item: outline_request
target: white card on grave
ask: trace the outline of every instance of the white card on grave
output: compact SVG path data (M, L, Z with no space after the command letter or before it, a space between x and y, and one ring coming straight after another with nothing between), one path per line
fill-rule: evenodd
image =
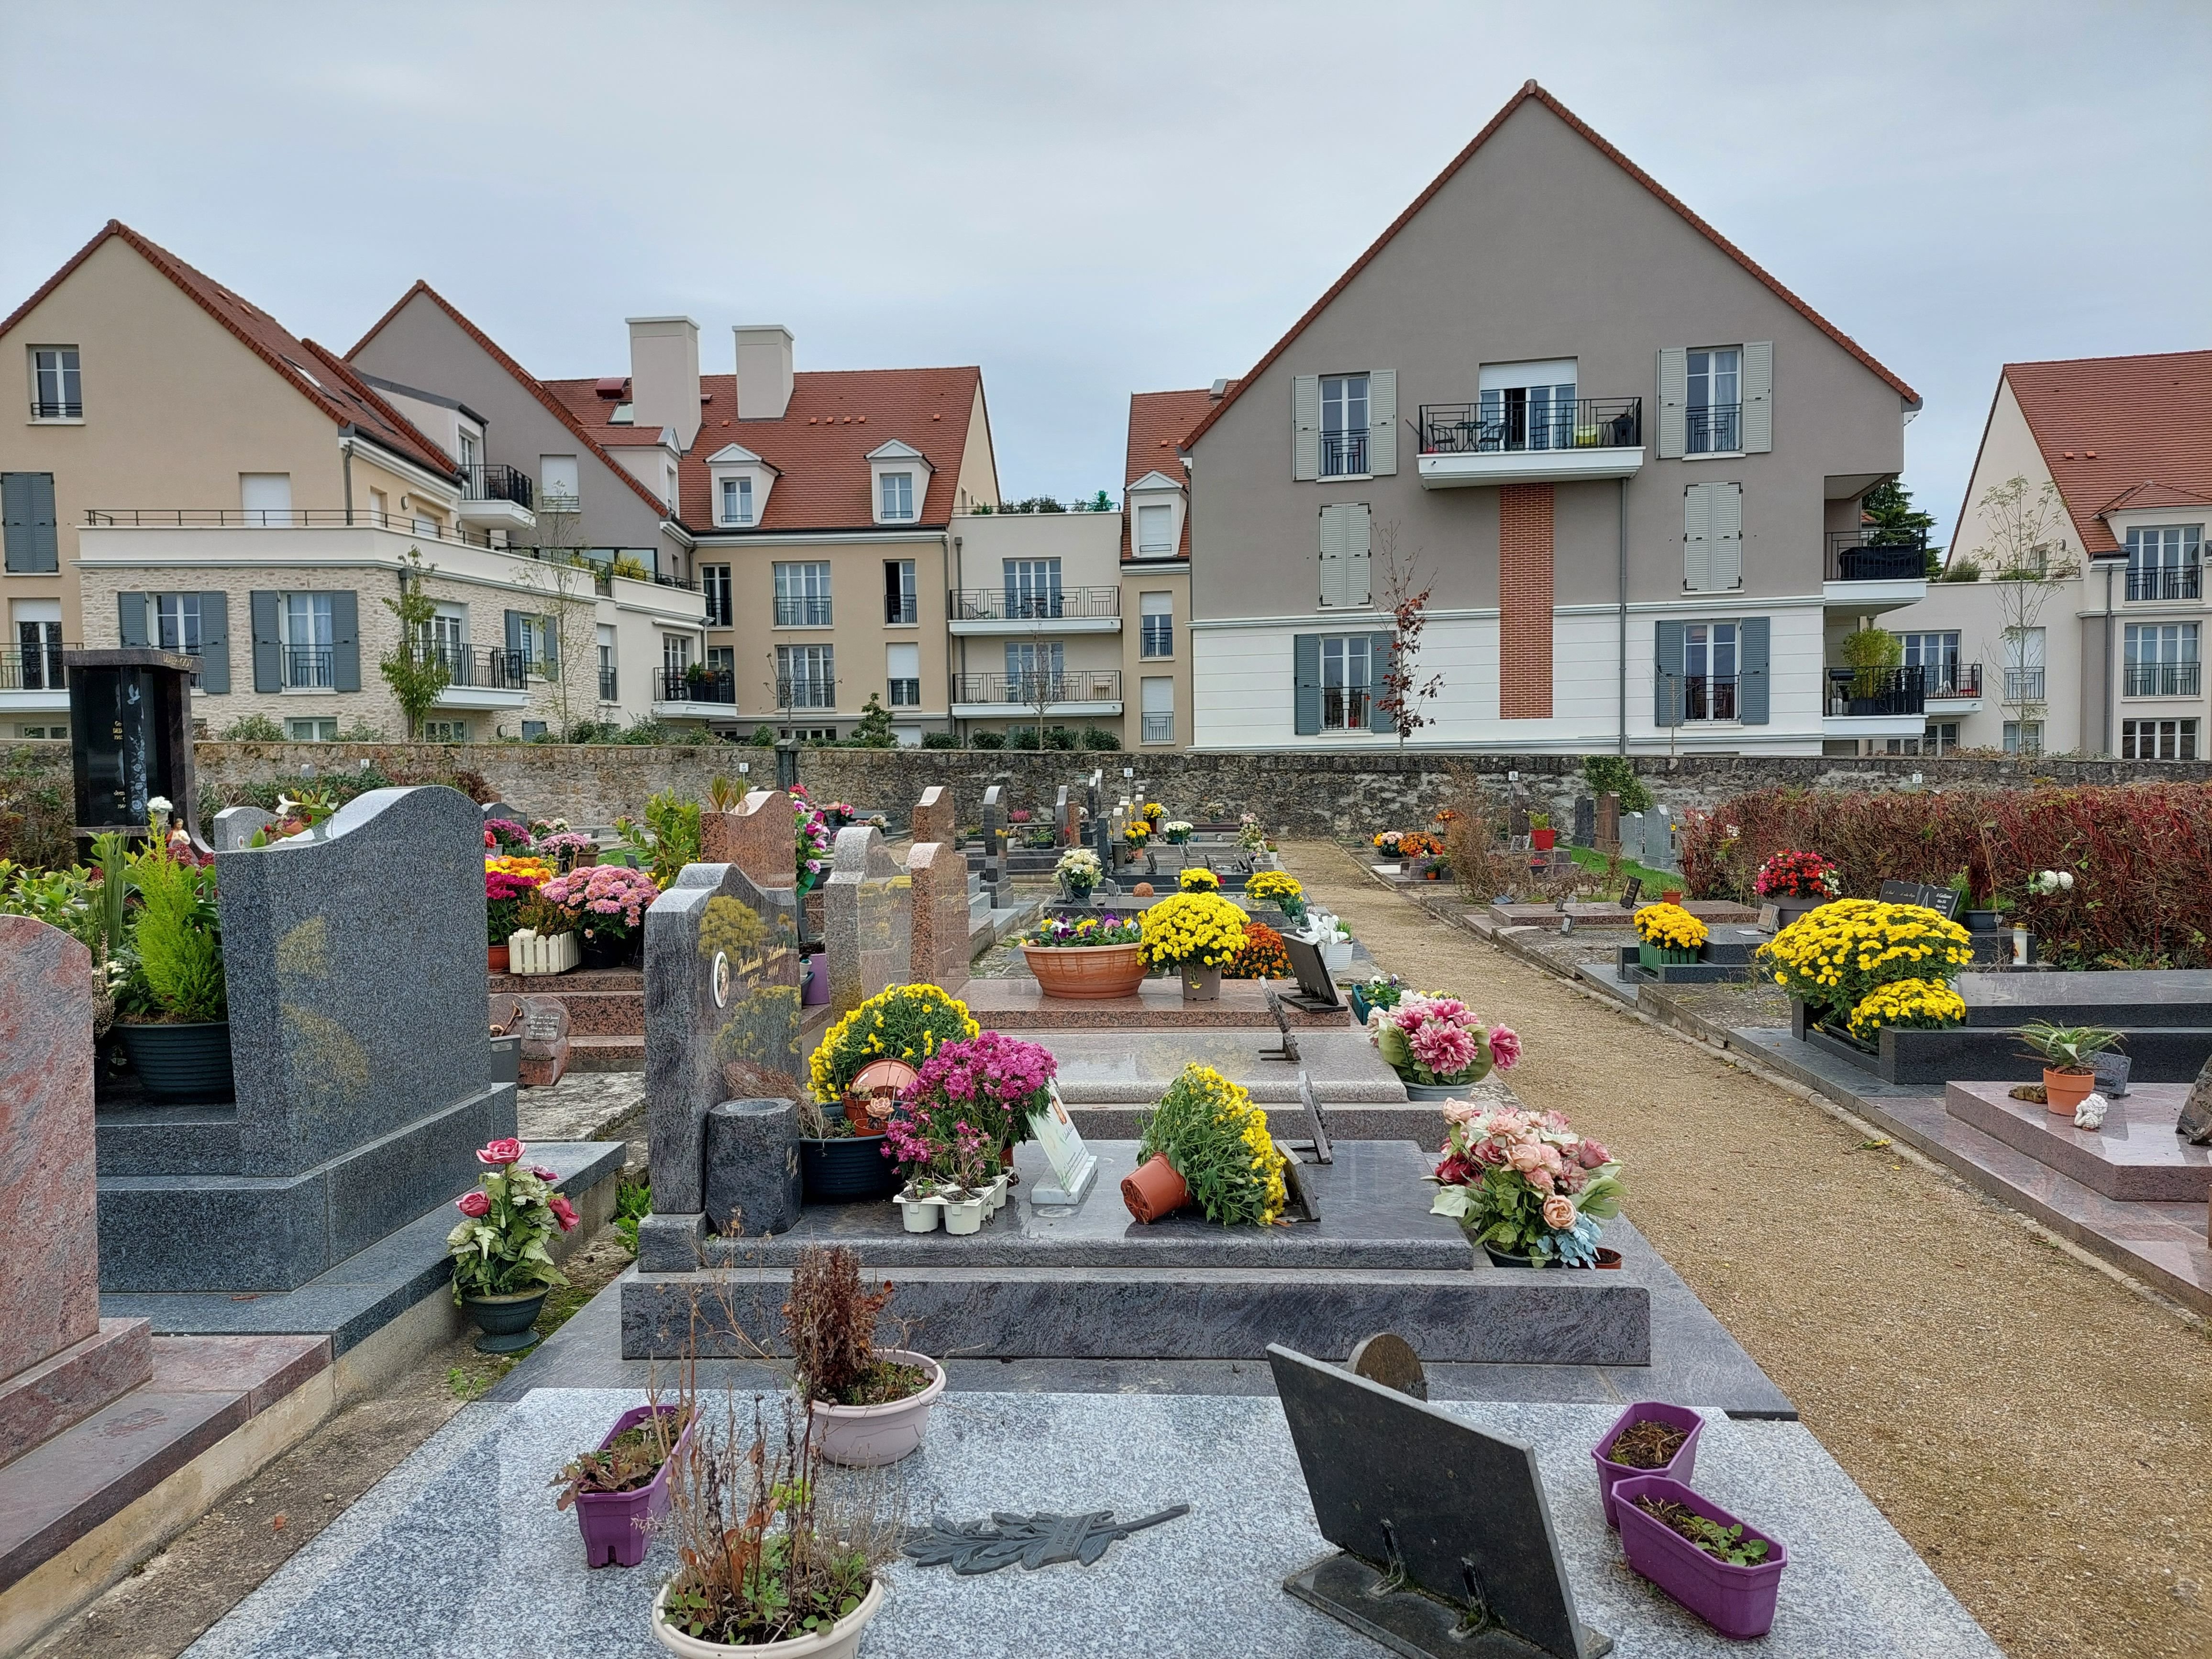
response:
M1054 1085L1050 1084L1048 1106L1030 1117L1030 1126L1053 1171L1054 1184L1037 1186L1029 1195L1033 1206L1073 1206L1081 1203L1097 1178L1097 1159L1086 1148Z

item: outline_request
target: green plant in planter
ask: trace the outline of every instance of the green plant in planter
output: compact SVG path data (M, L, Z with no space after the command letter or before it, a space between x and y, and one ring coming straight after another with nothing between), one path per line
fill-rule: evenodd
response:
M159 1018L186 1024L227 1020L227 995L214 868L173 860L164 849L153 848L131 860L131 882L141 901L131 927L131 942L137 959L136 978Z
M1869 627L1851 631L1844 636L1839 649L1844 665L1856 671L1853 681L1853 696L1869 697L1878 694L1880 673L1901 665L1903 647L1899 636L1885 629Z
M1267 1225L1279 1218L1286 1200L1284 1160L1269 1135L1265 1110L1252 1101L1248 1091L1212 1068L1191 1062L1170 1085L1146 1121L1136 1159L1140 1166L1157 1154L1165 1156L1210 1222L1221 1225Z
M2124 1046L2124 1034L2112 1029L2090 1026L2060 1026L2045 1022L2035 1022L2021 1027L2019 1034L2030 1053L2041 1059L2045 1066L2055 1072L2081 1072L2093 1069L2094 1056Z

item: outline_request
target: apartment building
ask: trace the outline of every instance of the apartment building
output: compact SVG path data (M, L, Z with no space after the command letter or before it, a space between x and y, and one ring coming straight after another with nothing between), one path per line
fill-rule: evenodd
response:
M1122 736L1125 621L1119 569L1121 519L1118 512L1080 511L956 514L952 526L952 580L948 609L951 647L952 714L964 732L1032 727L1096 728Z
M1188 434L1194 747L1265 750L1395 743L1380 693L1392 656L1394 603L1429 592L1416 673L1442 678L1415 741L1468 748L1814 754L1923 730L1924 699L1901 671L1870 688L1836 678L1841 635L1925 593L1921 550L1864 546L1860 497L1903 467L1903 427L1920 406L1911 388L1532 81Z
M494 425L460 403L411 399L411 415L339 358L123 224L112 221L0 325L0 354L21 353L29 418L0 424L0 497L6 523L0 588L10 636L0 665L0 736L66 737L65 650L71 646L155 645L198 658L194 716L213 735L257 715L291 740L407 733L377 665L402 648L402 627L389 603L418 574L437 613L405 649L441 659L451 677L423 734L447 742L528 736L574 722L582 706L611 720L642 716L643 702L599 702L565 669L605 640L616 661L646 647L645 616L702 617L698 595L533 556L532 492L500 481L482 462ZM642 587L629 610L609 589Z
M1931 697L1923 732L1879 746L1909 752L1966 748L2105 756L2132 760L2203 759L2212 713L2202 667L2208 610L2203 574L2206 523L2212 519L2212 350L2008 364L2002 369L1943 572L1922 601L1883 618L1901 636L1905 663L1926 665Z
M1191 537L1189 477L1182 457L1182 443L1237 382L1223 380L1206 388L1132 394L1129 406L1120 558L1123 611L1135 619L1125 645L1125 678L1136 687L1134 717L1128 722L1129 747L1188 747L1191 739L1194 637L1189 627Z

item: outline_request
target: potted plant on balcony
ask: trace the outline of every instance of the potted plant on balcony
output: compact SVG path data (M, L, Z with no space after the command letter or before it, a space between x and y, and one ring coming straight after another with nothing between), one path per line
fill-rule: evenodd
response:
M164 845L157 828L155 837L136 855L115 854L103 861L101 897L109 885L137 901L126 913L115 904L106 913L128 930L129 949L122 952L113 1030L147 1091L159 1096L220 1102L234 1095L222 938L213 861L192 852L188 841Z
M938 1362L916 1352L875 1347L874 1331L893 1294L887 1282L870 1291L861 1285L857 1254L849 1248L809 1245L799 1253L783 1315L799 1387L813 1419L813 1435L827 1461L848 1467L879 1467L897 1462L920 1448L931 1407L945 1390L945 1375Z
M2095 1086L2094 1056L2124 1046L2124 1036L2118 1030L2093 1026L2063 1026L2036 1021L2021 1028L2020 1036L2030 1053L2042 1060L2045 1103L2049 1113L2071 1115Z
M1137 1155L1138 1167L1121 1184L1125 1206L1139 1223L1152 1223L1189 1203L1195 1203L1214 1225L1268 1225L1279 1219L1285 1202L1285 1162L1269 1134L1266 1114L1245 1090L1212 1068L1192 1062L1182 1071L1146 1118Z
M1602 1222L1617 1217L1622 1194L1621 1166L1601 1144L1578 1135L1558 1113L1536 1114L1511 1106L1455 1103L1443 1109L1448 1129L1444 1154L1431 1177L1437 1185L1431 1212L1454 1217L1498 1266L1594 1267L1605 1265L1597 1243Z
M578 1455L549 1484L560 1489L556 1510L575 1510L588 1567L639 1565L647 1550L648 1528L669 1510L669 1475L672 1461L690 1443L696 1419L685 1407L653 1404L625 1410L594 1449Z
M1463 1097L1468 1088L1496 1069L1505 1070L1516 1064L1521 1053L1518 1036L1503 1024L1485 1028L1465 1003L1455 998L1405 992L1395 1006L1371 1011L1367 1020L1370 1039L1402 1080L1409 1099L1449 1100Z
M1556 831L1553 829L1549 815L1542 812L1533 812L1528 815L1532 848L1535 850L1547 851L1553 849L1556 844Z
M1645 969L1696 963L1710 933L1705 922L1676 904L1663 902L1640 907L1634 914L1634 924L1639 937L1639 963Z
M579 935L582 965L599 969L621 965L642 945L644 915L659 892L652 876L623 865L592 865L543 882L538 896L568 914Z
M1776 905L1778 926L1788 925L1840 894L1840 879L1833 863L1818 853L1784 849L1771 855L1761 866L1753 881L1755 893Z
M1106 913L1077 918L1049 917L1020 938L1020 949L1045 998L1092 1000L1133 995L1149 970L1139 943L1141 934L1138 920Z
M1144 912L1139 923L1139 945L1145 961L1154 967L1171 967L1180 975L1185 1002L1218 1000L1222 970L1241 952L1245 942L1246 913L1229 901L1212 893L1181 892L1160 899Z
M1848 680L1847 713L1853 716L1880 714L1886 675L1902 663L1903 643L1899 635L1886 629L1869 625L1845 634L1839 650L1844 662L1853 672Z
M573 1231L579 1218L567 1198L553 1190L559 1176L544 1165L525 1165L526 1143L512 1138L492 1140L475 1154L485 1169L477 1185L455 1202L462 1218L447 1238L455 1301L483 1333L475 1346L487 1352L518 1352L537 1340L532 1325L550 1288L567 1283L545 1247L554 1231Z

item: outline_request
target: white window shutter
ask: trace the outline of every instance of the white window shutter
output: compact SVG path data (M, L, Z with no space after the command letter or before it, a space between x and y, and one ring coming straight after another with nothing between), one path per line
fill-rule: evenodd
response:
M1709 529L1711 537L1710 574L1713 591L1729 591L1741 586L1741 485L1731 483L1704 486L1711 492Z
M1376 476L1395 475L1397 470L1397 391L1395 370L1376 370L1370 373L1370 428L1368 437L1368 471Z
M1682 458L1686 449L1687 356L1686 348L1661 349L1657 356L1658 416L1658 455L1662 458Z
M1698 483L1685 489L1684 587L1690 592L1705 592L1712 589L1711 516L1711 484Z
M1772 342L1747 342L1742 348L1740 394L1741 398L1741 447L1746 453L1770 453L1772 447L1772 385L1773 345Z
M1320 604L1325 607L1341 607L1346 605L1346 528L1344 507L1327 505L1319 511L1319 535Z
M1369 505L1363 503L1342 507L1345 526L1345 604L1361 607L1370 603L1371 513Z
M1314 480L1319 477L1321 408L1320 380L1317 375L1302 375L1293 378L1294 427L1293 476L1295 480Z

